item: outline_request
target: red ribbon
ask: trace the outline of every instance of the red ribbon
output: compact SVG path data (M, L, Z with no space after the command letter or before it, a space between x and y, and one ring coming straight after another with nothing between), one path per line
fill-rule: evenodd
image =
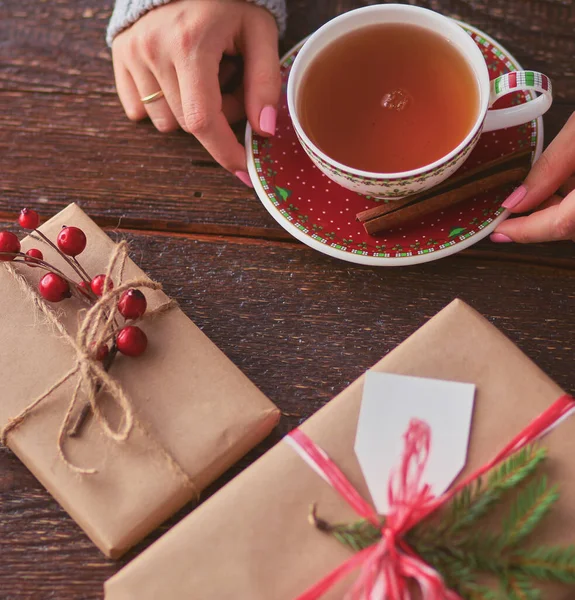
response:
M412 579L419 585L423 600L461 600L458 595L446 587L440 574L423 561L406 543L403 536L414 526L451 499L467 485L513 454L546 434L575 411L575 399L565 394L534 420L514 438L491 460L441 496L434 497L428 485L422 481L431 445L430 427L425 423L414 418L404 436L405 446L400 464L391 474L388 485L389 510L384 523L371 505L364 500L327 454L300 430L295 428L286 439L302 457L340 494L359 516L367 520L380 529L382 536L377 543L357 553L301 595L295 600L318 600L339 581L355 569L361 568L360 574L347 596L347 600L410 600L407 580Z

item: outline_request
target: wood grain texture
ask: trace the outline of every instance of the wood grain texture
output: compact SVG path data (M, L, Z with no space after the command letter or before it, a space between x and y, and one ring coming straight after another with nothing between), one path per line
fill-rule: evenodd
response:
M102 39L112 5L111 0L0 0L0 219L12 219L24 204L50 215L75 200L100 223L131 240L133 258L179 300L185 312L283 410L284 419L269 440L252 452L205 494L213 492L458 295L491 319L560 384L573 393L572 359L575 341L575 247L572 243L520 246L483 242L453 258L414 268L376 269L342 263L316 253L291 239L267 214L253 194L218 167L192 137L181 132L161 135L148 123L133 125L125 119L114 91L110 54ZM57 504L9 451L0 447L0 600L101 600L103 581L192 509L188 506L120 562L105 560ZM574 38L575 4L570 0L423 0L420 4L466 20L499 39L526 66L537 68L553 77L558 99L545 119L547 142L555 135L575 107ZM368 2L349 0L293 1L284 50L336 14Z
M124 226L142 229L263 236L273 240L289 238L262 207L255 195L230 175L223 172L192 137L182 132L161 135L149 122L134 124L127 121L115 94L110 53L103 43L104 30L112 4L83 0L39 3L35 0L10 0L0 3L0 132L0 216L12 216L21 205L63 207L71 201L81 200L82 205L100 224L113 225L121 221ZM573 72L575 5L548 0L476 1L452 0L419 3L471 22L498 38L528 67L539 68L553 77L557 100L545 119L547 142L555 135L575 108L575 76ZM289 47L336 14L365 3L349 0L310 2L297 1L290 3L290 26L283 46Z
M419 267L387 270L352 266L323 256L301 245L250 239L164 235L123 232L131 244L133 257L154 279L163 280L168 294L178 298L183 309L224 352L283 410L284 417L276 433L211 488L212 492L259 455L289 429L305 419L454 298L462 297L496 324L561 385L573 392L572 361L575 327L572 309L575 298L575 272L502 260L495 262L458 256ZM164 527L118 563L105 560L37 482L7 450L0 451L0 597L14 599L100 599L103 581L167 528ZM189 511L191 505L169 522L168 527Z

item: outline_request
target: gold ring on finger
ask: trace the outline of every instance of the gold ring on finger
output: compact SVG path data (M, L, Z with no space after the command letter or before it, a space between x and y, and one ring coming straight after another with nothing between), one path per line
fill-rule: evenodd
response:
M164 91L160 90L156 92L141 98L141 103L146 104L156 101L164 96Z

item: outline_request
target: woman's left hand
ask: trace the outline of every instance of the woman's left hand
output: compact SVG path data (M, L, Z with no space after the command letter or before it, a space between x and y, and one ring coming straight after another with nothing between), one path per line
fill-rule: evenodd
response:
M533 166L523 185L517 188L505 201L502 205L513 213L522 213L534 210L532 214L507 220L500 224L491 236L493 242L513 242L524 243L563 240L575 240L575 111L560 132Z

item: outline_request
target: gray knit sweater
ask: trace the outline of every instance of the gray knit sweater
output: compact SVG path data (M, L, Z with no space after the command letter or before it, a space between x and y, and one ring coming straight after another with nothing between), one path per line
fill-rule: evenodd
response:
M166 4L171 0L116 0L114 10L107 31L107 42L110 47L115 36L128 27L149 11L156 7ZM276 18L281 35L285 31L286 17L286 11L285 0L248 0L255 4L267 8Z

